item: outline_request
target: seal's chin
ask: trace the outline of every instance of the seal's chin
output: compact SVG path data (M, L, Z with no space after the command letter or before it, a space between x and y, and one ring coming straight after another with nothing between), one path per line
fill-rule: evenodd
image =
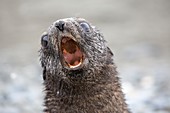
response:
M73 69L75 69L79 67L83 64L84 56L83 52L81 50L77 42L75 41L70 37L62 37L61 44L61 51L63 59L64 66L65 64L68 68Z

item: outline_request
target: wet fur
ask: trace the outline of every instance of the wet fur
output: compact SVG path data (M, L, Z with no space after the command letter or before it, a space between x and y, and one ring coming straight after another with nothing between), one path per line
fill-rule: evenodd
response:
M59 45L58 32L55 26L55 22L50 26L47 32L49 39L49 45L45 48L42 47L40 51L40 60L42 65L45 90L45 97L44 101L45 107L44 112L53 113L129 113L127 106L125 102L124 95L122 91L119 78L117 75L116 67L113 61L113 54L107 46L102 34L93 26L89 24L86 20L79 18L70 18L62 20L68 24L64 27L70 34L76 38L81 48L81 50L85 53L86 57L86 61L80 69L76 70L70 70L64 67L61 62L61 58L59 46L55 45ZM87 22L90 26L90 32L84 32L80 25L78 25L82 22Z

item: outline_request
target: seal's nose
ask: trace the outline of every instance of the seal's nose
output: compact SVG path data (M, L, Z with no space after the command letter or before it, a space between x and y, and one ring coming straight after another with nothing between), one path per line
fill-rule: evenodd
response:
M65 30L64 29L64 26L65 22L64 21L60 21L58 22L57 22L55 26L61 31Z

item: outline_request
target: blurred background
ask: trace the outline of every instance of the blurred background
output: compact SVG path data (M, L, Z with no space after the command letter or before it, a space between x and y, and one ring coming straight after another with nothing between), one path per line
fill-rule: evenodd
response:
M38 55L39 55L38 51L41 47L40 40L41 35L53 22L59 19L69 17L83 17L99 28L103 34L114 54L114 60L118 67L119 75L122 81L123 90L126 94L126 98L130 108L133 113L170 113L170 36L170 0L105 0L101 1L97 0L86 0L82 1L78 0L24 0L0 0L0 113L41 113L43 108L43 91L41 71Z

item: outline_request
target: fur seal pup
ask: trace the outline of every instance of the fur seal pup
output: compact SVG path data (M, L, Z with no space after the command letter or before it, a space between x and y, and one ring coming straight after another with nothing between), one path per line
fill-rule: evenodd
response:
M46 32L42 35L41 40L40 59L43 70L43 75L45 90L45 94L44 103L45 107L44 112L47 113L130 113L126 104L122 90L119 78L117 74L116 67L113 61L113 53L106 44L103 36L99 30L84 19L82 18L66 18L58 20L51 25Z

